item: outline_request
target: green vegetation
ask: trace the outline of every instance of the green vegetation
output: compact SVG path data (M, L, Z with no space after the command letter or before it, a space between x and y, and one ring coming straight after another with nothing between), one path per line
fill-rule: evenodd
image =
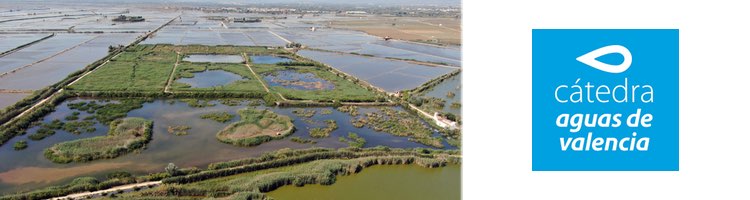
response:
M121 54L68 88L77 91L129 91L158 92L163 91L166 86L175 63L185 55L194 54L230 54L239 55L244 53L251 54L290 54L282 50L276 50L259 47L229 46L211 46L193 45L179 46L163 44L156 45L136 45L128 48ZM210 64L209 70L220 69L245 76L250 72L243 64ZM224 86L224 90L255 90L262 89L259 82L251 77L238 85ZM191 65L206 65L187 62L180 62L177 70L185 70L189 71L193 69ZM195 90L204 91L213 89L200 89L194 88L184 89L185 85L176 84L172 86L177 90ZM183 71L179 71L175 77L186 75Z
M84 120L86 121L73 121L65 122L62 128L62 130L69 132L73 134L79 134L85 132L89 133L92 132L96 131L96 127L95 129L94 125L97 124L93 121L89 120Z
M82 79L69 87L69 89L83 91L159 91L163 90L178 56L176 52L162 49L164 48L156 48L164 45L139 45L128 48L121 54Z
M77 110L83 112L92 113L96 120L103 124L108 124L113 121L120 118L127 116L127 113L133 110L141 108L144 103L151 100L134 98L128 99L119 99L114 102L106 101L102 104L97 101L93 101L73 103L69 103L68 106L70 109Z
M357 80L351 81L327 70L322 65L318 64L311 66L305 63L294 62L282 64L284 65L291 64L303 64L307 66L286 66L263 64L257 64L252 67L261 77L270 75L280 71L291 70L300 73L310 73L321 79L328 81L334 85L333 90L299 90L277 86L269 87L274 92L281 93L285 98L293 100L303 100L324 101L329 102L334 101L357 102L385 101L385 98L379 96L366 88L356 84Z
M240 92L251 91L259 93L265 93L264 89L260 82L256 79L249 69L244 64L230 63L200 63L182 62L177 66L177 70L170 88L176 91L209 91L232 92ZM239 75L243 77L243 79L235 81L226 85L217 86L208 88L194 88L187 84L175 81L181 78L190 78L194 77L194 73L198 73L207 71L209 70L221 70Z
M447 91L446 97L451 98L455 97L455 93L451 91L449 91L448 93Z
M351 132L349 132L348 137L348 139L343 137L339 137L339 141L341 142L348 143L349 147L362 148L363 148L366 142L366 140L355 133Z
M229 106L237 106L241 104L242 102L242 100L238 99L220 99L219 102L224 105Z
M460 108L461 108L461 103L457 102L453 102L450 107L455 109Z
M430 110L428 111L433 111L442 110L445 106L445 102L447 102L443 99L432 97L426 97L414 96L409 99L409 103L410 103L423 109Z
M94 126L96 123L90 119L82 121L73 121L63 122L60 120L56 119L49 123L42 123L35 133L28 136L28 138L35 141L40 140L55 134L57 130L63 130L73 134L79 134L85 132L89 133L97 130Z
M432 136L433 132L417 117L405 111L399 111L392 108L381 108L379 111L366 113L364 117L357 117L356 119L352 119L352 123L355 127L368 126L374 130L389 133L398 136L408 136L410 141L412 141L439 148L444 148L441 138Z
M174 176L179 174L179 168L173 163L169 163L165 169L165 170L170 176Z
M341 106L336 108L338 111L350 114L352 116L358 116L359 114L358 107L356 106Z
M329 134L338 128L338 126L335 120L327 120L325 121L327 125L325 128L313 128L309 130L309 133L311 137L318 138L322 138L330 136L331 135Z
M303 138L297 136L291 137L290 141L303 144L316 144L317 142L311 139L309 139Z
M374 165L411 164L431 168L445 166L449 163L461 163L458 150L402 149L393 149L386 147L377 147L364 149L355 148L343 149L333 149L315 148L295 150L283 149L256 157L209 164L207 169L202 170L194 168L180 169L174 164L168 165L164 172L135 177L129 176L124 173L114 173L107 176L109 180L101 181L91 177L80 177L67 184L3 197L1 199L44 199L87 191L102 190L125 184L161 180L164 184L157 187L140 188L130 193L123 193L120 197L127 199L139 199L210 198L263 197L265 193L285 185L326 184L331 184L335 182L336 176L356 173L367 167Z
M111 122L109 131L107 136L101 136L59 143L45 150L45 157L57 163L84 162L100 159L114 158L141 148L145 148L146 144L150 142L153 122L145 119L133 117L115 120Z
M238 146L254 146L275 139L279 139L291 134L294 130L294 126L292 123L292 119L287 116L277 114L269 110L258 110L251 108L245 108L237 111L240 116L241 120L231 124L218 132L216 136L219 141Z
M178 125L176 126L168 126L167 132L174 135L180 136L187 135L188 133L187 131L192 128L190 126L182 125Z
M187 105L194 108L211 107L216 106L216 104L211 103L211 100L193 99L180 99L181 102L183 102L187 103Z
M333 113L334 112L330 109L321 109L321 114L324 115L328 115Z
M310 109L299 108L295 109L291 112L297 116L301 117L310 118L314 116L316 112L316 110L314 109Z
M156 188L146 189L136 192L123 194L122 198L133 199L159 199L180 197L185 198L246 198L255 199L265 197L265 193L286 185L303 186L309 184L316 184L329 185L335 183L337 176L354 174L370 166L377 165L400 165L413 164L429 168L445 166L449 163L459 163L461 159L456 156L457 151L436 151L416 149L408 150L381 148L374 148L370 149L343 149L339 150L327 149L281 150L253 158L212 164L209 169L188 175L174 176L162 180L164 184Z
M55 134L55 130L59 129L63 129L62 128L64 124L63 122L57 119L56 119L49 123L45 123L41 124L39 129L33 134L29 135L28 138L35 141L44 139L45 138Z
M230 114L227 112L217 112L213 113L210 113L201 115L200 117L203 119L208 119L216 121L221 123L225 123L231 121L234 117L234 115Z
M17 150L22 150L28 147L28 145L26 141L24 140L19 140L21 141L17 141L14 145L14 150L19 151Z
M69 121L78 120L79 118L80 112L74 112L72 113L71 114L71 115L65 117L65 120Z

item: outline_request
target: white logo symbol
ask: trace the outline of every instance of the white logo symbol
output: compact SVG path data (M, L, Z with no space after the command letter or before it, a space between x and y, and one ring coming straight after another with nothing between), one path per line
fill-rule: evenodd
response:
M623 46L619 45L609 45L595 50L585 54L575 59L580 62L590 66L596 69L611 73L620 73L626 71L630 66L632 62L632 56L629 50ZM617 53L621 54L624 58L623 62L618 65L612 65L601 62L595 59L604 55L610 54L611 53Z

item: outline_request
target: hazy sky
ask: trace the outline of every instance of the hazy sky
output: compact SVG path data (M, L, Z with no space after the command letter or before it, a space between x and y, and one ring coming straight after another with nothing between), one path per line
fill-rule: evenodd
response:
M150 2L159 3L178 3L182 2L191 3L212 3L210 2L229 4L252 4L257 3L270 4L279 3L283 4L288 3L298 3L315 4L319 3L328 4L351 4L384 5L456 5L460 5L461 0L55 0L49 2L64 2L68 3L83 2L112 2L121 3L125 2L138 3ZM9 0L12 2L29 2L30 0ZM31 0L33 2L45 1L43 0Z

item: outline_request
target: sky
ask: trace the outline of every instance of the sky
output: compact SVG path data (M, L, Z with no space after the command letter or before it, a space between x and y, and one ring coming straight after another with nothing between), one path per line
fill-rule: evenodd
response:
M279 4L294 3L317 4L332 4L379 5L427 5L450 6L459 6L462 0L129 0L126 2L135 3L144 3L148 2L161 3L209 3L213 2L217 3L234 4L255 4L259 3L266 4ZM54 2L64 2L68 3L85 2L113 2L120 3L125 2L122 0L55 0ZM11 2L29 2L29 0L8 0ZM45 1L43 0L30 0L34 2Z

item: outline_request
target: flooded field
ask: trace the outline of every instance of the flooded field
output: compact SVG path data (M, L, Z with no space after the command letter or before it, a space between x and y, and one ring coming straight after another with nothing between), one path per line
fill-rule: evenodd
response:
M361 32L348 30L330 29L323 28L313 31L298 29L288 29L278 31L279 35L287 39L310 47L333 51L337 51L349 53L354 53L365 54L383 58L390 58L411 59L428 62L438 63L442 63L455 66L461 66L460 49L457 47L442 47L402 41L385 41L381 38Z
M9 35L0 35L0 53L2 53L11 50L15 48L43 38L49 35L50 34L11 34Z
M257 64L274 64L282 62L290 62L295 60L291 60L293 59L283 57L275 56L251 56L251 62Z
M318 77L312 73L300 73L296 71L292 70L284 70L282 71L277 71L269 74L263 77L264 79L271 87L276 86L280 86L286 88L300 90L330 90L334 89L334 84L328 81Z
M234 23L215 20L208 20L204 14L191 12L183 15L160 31L155 34L155 36L146 40L141 44L164 44L187 45L193 44L204 45L233 45L256 46L285 46L287 42L271 33L268 28L281 28L270 22L246 23Z
M376 165L364 169L360 173L339 177L333 185L326 185L312 184L301 187L285 186L268 193L270 197L280 200L308 199L313 200L348 199L374 200L385 199L415 199L448 200L460 199L461 177L461 167L457 165L449 165L445 167L427 168L411 165Z
M461 112L461 107L452 107L451 105L454 103L461 103L462 96L461 83L461 74L456 76L452 77L435 86L429 90L424 92L424 96L431 97L439 98L445 100L445 105L443 109L444 112L452 113L460 116ZM454 95L448 95L450 91Z
M184 61L195 62L221 63L241 63L245 60L241 57L243 56L235 55L211 55L197 54L193 54L183 58Z
M455 133L441 132L416 114L399 106L347 106L352 105L395 105L383 103L402 100L362 86L360 80L390 92L412 89L440 76L461 69L460 47L431 45L399 40L385 40L382 35L362 29L341 29L331 23L340 20L368 20L368 18L328 11L320 13L285 8L259 11L246 8L187 7L179 4L116 6L100 6L100 2L68 7L48 2L0 6L0 52L6 52L44 37L51 37L0 56L0 109L13 104L39 90L63 80L71 74L109 55L113 48L130 44L142 36L146 37L142 44L204 45L185 48L166 45L155 47L130 46L116 58L63 89L70 94L117 95L121 94L169 96L173 93L226 97L251 96L264 99L138 99L99 99L74 97L56 105L55 109L29 125L9 123L25 127L25 133L11 138L0 147L0 196L68 183L77 177L94 176L103 182L111 172L126 171L136 176L165 171L166 164L173 163L183 169L193 167L205 168L211 163L254 157L284 149L371 147L456 149L460 144ZM460 166L432 169L408 166L374 166L359 174L343 177L333 186L308 185L302 188L286 186L268 195L278 199L375 199L404 198L456 199L460 192ZM66 164L45 154L46 149L65 142L107 135L110 121L124 117L142 118L142 122L153 120L153 136L144 149L133 148L112 158ZM290 117L296 130L287 136L279 137L245 146L221 142L216 133L232 128L234 122L250 123L249 114L238 115L238 111L249 107ZM444 111L460 115L460 107L450 107L454 102L461 103L460 76L456 76L419 95L445 99ZM304 46L297 54L328 65L359 79L355 80L314 63L294 63L293 48L280 48L296 42ZM268 107L263 101L285 105L348 105L339 107ZM141 21L114 21L121 15L146 19ZM61 152L82 151L60 147L54 154L75 157ZM442 21L421 20L427 26ZM446 24L445 29L461 29L454 24ZM403 31L423 36L431 33L418 33L411 29ZM245 65L245 52L249 56L250 66ZM98 148L87 147L86 151L99 152ZM76 157L80 162L88 158Z
M215 101L209 102L212 106L198 108L190 107L187 103L177 100L157 100L144 104L142 108L128 112L127 117L140 117L154 120L153 139L143 151L122 156L114 159L93 161L85 163L56 164L44 158L43 151L54 144L77 139L105 135L108 127L97 123L95 132L75 134L58 129L55 134L39 141L31 141L26 136L16 137L10 140L8 144L21 140L28 140L28 148L20 151L13 150L13 145L4 145L0 147L0 160L13 160L12 164L4 162L0 167L0 193L30 189L71 180L75 177L84 175L101 176L109 172L126 169L132 173L139 174L162 171L165 165L171 162L184 167L194 166L205 167L208 163L249 157L284 148L328 147L333 148L345 147L347 144L338 140L339 137L346 137L349 132L354 132L366 140L365 147L374 147L380 145L399 148L428 147L421 144L410 141L405 137L400 137L366 128L356 128L350 121L352 116L332 108L306 108L316 110L318 114L310 117L299 117L292 112L298 108L268 108L274 112L292 117L297 131L288 137L281 140L275 140L253 147L240 147L219 142L215 136L217 132L232 122L237 121L237 117L226 123L222 123L207 119L202 119L201 115L218 112L227 112L233 114L238 110L247 106L247 102L237 105L228 106ZM64 102L56 108L56 111L43 118L43 122L49 123L56 119L62 120L74 112L67 104L92 100L78 99ZM334 130L329 137L316 139L309 136L310 129L326 126L325 120L335 120L339 128ZM186 125L191 127L183 137L168 133L168 126ZM315 140L316 144L301 144L290 141L290 136ZM360 112L372 111L378 107L360 108ZM82 111L78 117L85 118L91 114ZM40 127L29 128L28 133L35 133ZM329 110L331 114L322 114L324 109ZM450 150L456 147L445 146ZM266 108L258 105L258 109ZM37 174L32 177L27 174Z
M432 79L451 72L456 69L444 67L433 67L414 64L403 61L390 60L366 57L348 54L335 53L306 50L302 50L297 53L305 57L322 62L351 75L355 76L387 91L392 92L415 88Z
M222 70L210 70L206 71L197 73L193 73L195 77L189 78L182 78L177 80L177 82L189 84L192 88L207 88L226 85L235 81L243 79L243 77L239 75L229 72Z
M0 64L1 69L22 67L24 64L29 66L0 77L0 89L34 90L42 88L55 83L66 77L71 73L84 68L91 63L107 56L109 46L114 45L123 45L133 42L139 34L133 34L120 33L116 34L96 35L57 35L38 44L33 45L18 52L13 53L0 59L4 61L7 59L12 61ZM65 49L60 48L59 43L68 44L74 45ZM23 59L12 60L19 57Z
M0 111L8 106L15 104L18 101L24 98L29 95L31 94L29 93L0 93Z
M0 72L5 73L24 66L33 64L40 60L51 57L58 53L90 40L96 37L92 35L76 34L58 34L53 37L5 56L1 58L2 62L0 62Z

